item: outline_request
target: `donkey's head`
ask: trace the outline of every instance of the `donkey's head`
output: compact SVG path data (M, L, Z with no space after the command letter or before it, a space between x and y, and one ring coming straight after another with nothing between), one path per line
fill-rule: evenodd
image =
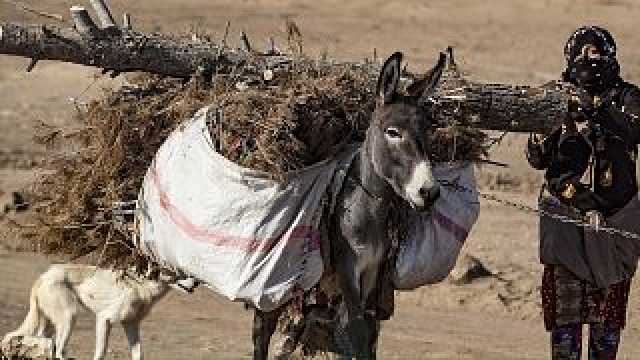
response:
M389 184L397 194L407 201L416 210L425 210L439 197L439 187L431 171L429 134L432 130L432 114L420 104L420 99L429 98L435 90L444 69L446 56L442 53L438 63L424 78L411 84L407 90L407 95L399 94L398 87L401 71L402 54L396 51L385 63L379 76L377 88L377 100L371 125L368 130L365 142L366 156L373 165L374 172Z

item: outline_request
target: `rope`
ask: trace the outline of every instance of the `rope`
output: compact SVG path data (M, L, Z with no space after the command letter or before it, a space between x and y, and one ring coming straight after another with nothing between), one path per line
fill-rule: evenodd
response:
M540 216L545 216L564 223L569 223L579 227L591 230L597 232L604 232L612 235L616 235L631 239L640 241L640 235L636 233L631 232L621 229L605 226L596 226L584 220L550 212L543 209L537 209L525 204L519 203L498 197L492 194L478 192L479 197L489 201L491 201L507 207L513 208L522 212L536 214ZM470 192L476 192L459 184L455 181L451 182L447 181L439 181L440 185L452 188L457 191Z

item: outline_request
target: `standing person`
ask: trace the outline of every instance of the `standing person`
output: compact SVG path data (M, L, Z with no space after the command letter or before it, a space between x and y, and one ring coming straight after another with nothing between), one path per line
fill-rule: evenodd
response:
M551 334L551 359L579 360L581 356L582 332L583 324L589 324L589 360L616 359L621 331L625 326L627 304L631 282L640 252L640 242L623 236L597 231L602 225L640 233L640 204L635 169L640 130L640 89L621 80L614 39L607 30L594 26L580 27L570 37L565 46L566 69L563 74L563 80L574 85L576 89L565 124L541 141L532 135L527 146L527 159L535 169L545 169L545 184L541 192L540 208L548 212L587 220L592 226L586 229L542 215L540 219L540 257L544 270L541 288L545 327ZM576 123L585 125L581 131Z

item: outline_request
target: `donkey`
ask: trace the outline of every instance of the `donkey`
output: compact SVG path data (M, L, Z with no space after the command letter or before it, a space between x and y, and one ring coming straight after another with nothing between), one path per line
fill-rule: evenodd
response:
M427 210L439 196L439 188L431 172L429 133L432 129L432 114L419 104L419 100L430 97L436 89L445 66L445 55L441 53L439 62L422 80L414 82L407 90L408 95L399 94L398 88L401 72L402 53L396 52L387 59L378 78L375 109L364 141L347 174L348 180L338 196L336 210L329 220L335 230L331 235L331 265L338 277L338 285L343 298L339 313L341 325L346 331L356 357L368 359L375 357L375 343L378 331L376 319L367 311L378 282L381 269L392 244L387 235L387 220L395 200L404 201L418 211ZM275 330L280 311L264 312L255 309L253 333L254 350L253 360L267 359L270 338Z

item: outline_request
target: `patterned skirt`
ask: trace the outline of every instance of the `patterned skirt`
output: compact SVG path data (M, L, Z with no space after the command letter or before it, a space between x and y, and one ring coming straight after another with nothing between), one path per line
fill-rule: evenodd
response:
M624 328L626 321L626 311L631 284L631 280L626 280L612 285L605 289L599 289L590 283L577 277L563 266L559 265L544 265L544 270L541 290L545 329L551 330L559 326L578 323L586 324L597 323L602 323L614 328Z

